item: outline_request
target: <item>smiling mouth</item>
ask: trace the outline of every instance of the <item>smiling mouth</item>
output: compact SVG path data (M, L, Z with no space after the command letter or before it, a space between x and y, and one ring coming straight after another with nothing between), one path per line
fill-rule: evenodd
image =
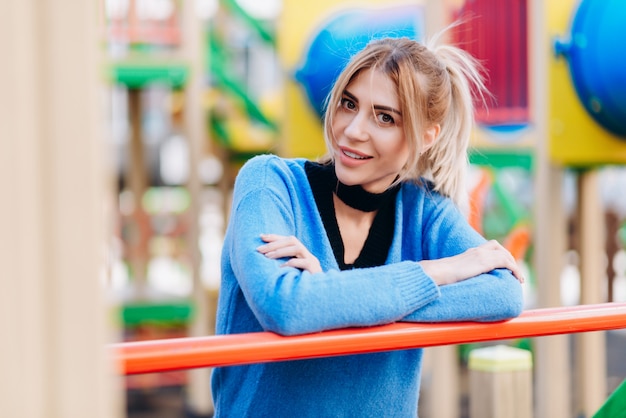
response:
M364 160L372 158L373 157L360 155L346 150L342 150L342 153L347 156L354 159L360 160Z

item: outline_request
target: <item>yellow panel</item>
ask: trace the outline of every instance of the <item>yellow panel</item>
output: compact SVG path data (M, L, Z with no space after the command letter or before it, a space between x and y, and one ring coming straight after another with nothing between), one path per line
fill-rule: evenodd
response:
M550 86L549 105L549 123L550 156L553 161L560 164L572 166L588 166L604 164L626 164L626 141L620 139L597 124L586 111L580 102L573 85L566 60L562 57L556 58L554 56L550 59L548 71L548 81ZM547 21L549 32L553 37L566 37L570 29L570 23L575 14L578 0L547 1Z
M301 88L294 82L290 80L286 87L286 99L287 105L285 113L286 118L282 126L283 137L282 146L284 156L301 157L312 159L316 159L326 153L326 149L323 135L322 122L311 108Z

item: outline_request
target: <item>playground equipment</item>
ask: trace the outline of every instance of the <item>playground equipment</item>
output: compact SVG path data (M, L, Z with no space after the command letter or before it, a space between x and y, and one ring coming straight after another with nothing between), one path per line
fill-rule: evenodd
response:
M626 303L606 303L594 305L527 310L520 317L497 323L450 323L432 324L398 323L376 327L336 330L306 335L287 337L268 332L164 340L114 344L110 346L122 374L149 373L200 367L217 367L266 362L292 360L328 356L343 355L485 341L503 340L525 337L531 337L626 328Z
M444 3L450 4L449 20L461 22L450 34L452 41L466 50L480 61L484 68L486 86L490 94L485 103L477 102L475 112L476 125L473 133L470 160L473 164L494 168L521 167L531 170L536 140L532 127L531 109L529 101L530 91L528 33L530 27L528 17L528 0L491 1L487 0L469 1L457 1L449 0Z
M548 68L550 81L550 154L555 162L569 166L590 167L605 164L622 164L626 163L626 73L622 70L626 64L626 47L618 40L622 33L626 14L623 2L616 0L599 1L589 0L574 2L570 0L551 5L548 10L549 26L553 33L553 51L555 55Z
M148 240L151 233L149 218L141 203L143 195L151 183L158 182L157 158L154 158L154 147L147 146L145 122L148 107L145 93L151 86L158 86L173 92L180 92L188 81L189 75L189 65L179 54L171 55L180 45L181 33L179 23L181 17L178 8L162 8L159 17L144 7L140 13L139 1L132 0L124 5L117 3L118 7L114 7L115 1L104 3L106 20L105 24L106 44L111 54L106 74L111 84L124 89L128 97L126 105L128 112L130 135L128 142L126 168L121 175L133 202L134 212L124 219L129 235L125 243L131 255L126 259L129 263L131 275L140 288L144 285L148 255ZM163 5L173 5L173 2L164 1Z
M120 317L124 319L126 338L161 338L176 335L206 335L211 333L211 309L207 308L209 296L201 280L201 258L198 246L202 200L202 188L197 169L207 150L206 127L202 97L205 87L203 51L203 32L195 10L189 3L165 0L161 2L142 2L138 0L128 2L125 9L107 15L108 48L111 54L108 74L111 82L125 89L128 99L128 115L131 135L127 142L129 161L125 183L132 199L134 211L129 215L131 235L133 230L140 231L139 237L128 237L127 244L137 241L130 263L137 292L119 308ZM171 106L162 118L170 121L172 133L186 148L182 163L190 168L184 177L177 180L189 196L184 212L171 216L160 211L149 212L146 205L156 193L149 185L159 186L146 163L146 131L145 90L156 85L168 92ZM154 254L153 248L171 249L177 262L187 270L188 287L193 290L181 300L181 295L170 295L165 299L153 300L154 290L147 282L148 263ZM187 406L195 413L207 414L213 409L210 400L203 395L208 391L208 370L170 375L165 381L149 382L148 387L186 383ZM126 384L146 388L146 380L131 381ZM164 227L163 221L173 221L177 224L171 228ZM174 255L179 249L182 254Z
M558 178L558 168L571 167L576 168L576 212L575 227L578 232L578 248L580 279L580 304L604 302L606 290L597 275L604 270L604 214L598 191L598 169L605 165L626 163L626 142L618 134L624 130L623 114L626 98L624 93L623 46L614 41L622 35L621 23L626 17L626 10L621 2L589 0L575 1L535 3L537 17L545 23L541 41L537 41L535 51L546 51L535 55L537 66L537 96L545 98L547 106L536 102L536 116L542 137L547 139L546 160L542 169L545 174L550 170L554 179ZM606 399L606 343L603 333L576 335L575 414L589 416ZM564 416L570 394L559 389L571 379L556 370L564 370L563 349L551 351L546 345L546 360L538 370L544 396L543 405L547 411L555 404L561 405L556 412L553 408L548 416ZM537 257L554 257L556 253L545 245L550 242L553 248L558 246L558 238L550 231L551 225L559 224L559 215L554 201L551 207L546 204L541 212L542 237L535 237L543 249L537 252ZM551 200L550 194L561 191L556 182L545 176L539 179L545 183L542 205ZM554 288L544 281L538 291L539 298L547 302ZM547 52L549 59L542 55Z
M292 360L329 356L342 355L476 342L626 328L626 304L606 303L602 304L562 308L548 308L525 311L520 317L500 323L453 323L431 324L399 323L368 328L344 329L306 335L286 337L267 332L130 343L115 344L109 347L119 366L120 373L128 375L204 367L219 367L266 362ZM616 411L623 402L620 397L626 386L621 385L594 417L614 418L620 415L610 415L610 411ZM529 397L529 391L512 395ZM489 412L489 405L479 409ZM531 411L531 405L526 405L527 412ZM503 382L507 386L513 382Z
M107 19L105 31L105 39L111 43L173 47L180 45L182 35L179 23L181 17L174 0L164 0L154 7L148 7L139 0L130 0L126 1L107 1L102 3Z
M610 396L603 406L593 415L593 418L614 418L618 417L623 416L626 409L626 380L624 380L615 390Z
M426 31L426 23L423 18L426 1L410 5L384 5L380 2L359 3L360 8L348 10L341 7L356 7L356 2L345 2L340 7L334 2L303 6L285 2L285 32L279 35L282 52L288 68L294 68L294 76L287 88L286 98L292 114L285 124L286 154L315 157L323 152L322 138L319 120L326 86L331 84L333 75L322 74L316 65L324 60L336 63L330 66L340 68L348 57L334 55L337 51L350 50L341 43L358 49L371 35L356 36L350 29L367 27L380 29L380 37L386 24L393 26L392 32L400 36L421 37ZM550 115L552 156L555 161L572 166L583 166L624 161L621 156L624 148L621 139L614 140L621 128L615 124L623 111L619 101L623 95L606 94L606 84L588 79L585 64L589 51L580 34L589 30L589 19L576 17L573 25L571 46L563 42L556 44L557 52L568 58L570 73L578 92L561 83L569 77L554 77L554 90L550 96L551 103L559 99ZM530 150L536 144L533 109L529 110L527 92L518 91L513 101L501 112L491 109L498 117L490 120L485 114L475 134L475 144L480 151L472 155L472 163L486 165L493 164L496 156L500 166L517 166L532 167L534 156ZM225 45L220 43L215 33L210 39L213 59L209 61L213 69L214 81L228 93L229 101L236 102L245 110L243 120L232 113L221 119L212 118L213 132L224 145L233 149L239 148L237 138L261 138L260 143L273 136L256 135L259 131L238 128L246 126L245 120L254 120L263 132L276 132L274 121L251 96L246 94L236 80L220 66L228 57L224 55ZM487 182L511 224L504 243L515 252L517 257L523 257L530 245L530 231L526 213L520 215L520 209L497 181ZM563 22L575 6L571 4L563 6L545 6L551 29L562 32ZM561 99L567 100L567 89L571 90L574 103L582 96L583 105L579 108L587 112L587 125L581 130L575 128L581 117L566 112L569 105L561 103ZM520 43L518 52L525 52L523 42L526 38L524 13L516 16L516 38ZM583 140L586 149L575 157L570 156L580 132L588 132L600 142ZM603 16L595 6L582 2L577 15ZM619 74L609 72L606 79L616 84L623 84ZM508 63L510 69L525 68L526 62L523 58L520 62ZM529 82L523 71L514 78L523 86ZM488 11L490 2L474 1L469 3ZM558 66L559 71L565 69L564 61L559 58L549 62ZM260 27L259 38L271 42L271 36ZM591 292L585 292L586 301L597 301ZM267 145L256 148L244 144L243 148L256 152ZM330 42L335 44L330 54L323 48ZM580 198L581 211L588 214L584 200ZM225 2L230 9L238 13L234 2ZM528 2L516 2L524 12ZM598 159L597 148L604 148L603 157ZM616 7L614 3L606 2L604 8ZM614 30L616 24L609 24L607 31ZM606 40L606 34L597 37ZM338 35L329 36L330 30ZM304 58L300 52L307 50ZM395 8L396 12L384 13Z
M571 78L580 102L585 108L587 112L597 123L622 140L626 139L626 127L623 122L626 117L626 74L623 70L626 60L624 56L626 49L616 42L617 34L623 30L623 24L626 14L623 10L623 3L609 0L602 3L595 1L582 1L573 19L569 41L555 41L555 52L563 57L568 61Z
M211 83L207 98L208 110L212 139L222 150L222 158L225 165L233 164L237 166L251 156L276 148L279 137L278 120L280 111L279 96L279 84L275 75L280 72L276 66L276 42L271 23L259 21L251 16L234 0L221 0L216 14L209 23L206 38L206 65Z
M457 16L469 11L485 17L477 19L484 27L472 27L470 20L464 41L472 40L469 47L479 59L486 60L499 102L507 103L510 97L522 98L522 93L501 96L498 86L500 82L524 85L525 80L515 69L510 77L499 77L498 66L491 66L490 62L498 62L498 56L491 56L486 46L500 42L492 36L484 42L474 39L488 31L502 33L485 22L502 12L506 3L517 7L523 17L528 6L529 19L520 26L515 18L501 18L495 25L507 22L507 29L524 31L527 23L533 48L528 73L533 95L528 96L526 122L517 118L524 114L517 111L502 119L498 109L490 109L489 114L497 120L513 126L498 126L487 119L476 129L474 145L479 149L470 157L473 163L484 166L511 167L528 167L536 174L535 197L539 210L535 211L533 242L536 246L532 256L542 271L536 272L541 278L561 267L555 264L561 250L559 235L564 235L566 226L558 200L549 195L561 194L560 171L562 167L576 167L577 196L574 227L578 234L581 281L581 303L597 303L605 300L603 285L597 278L603 267L604 248L602 234L604 218L596 188L596 168L611 164L625 164L624 115L626 100L623 64L623 46L617 43L626 14L626 10L621 2L592 0L551 2L526 1L496 2L478 1L464 2ZM576 363L578 372L575 386L577 414L585 414L594 409L604 392L604 337L601 333L576 336ZM567 370L564 340L552 340L550 347L538 343L541 359L536 377L542 386L539 391L539 413L543 416L568 416L569 398L562 390L570 379L559 371ZM553 306L559 304L561 290L559 286L544 282L539 283L538 296L540 306ZM486 177L474 192L478 199L484 198ZM525 66L522 48L512 55L519 59L517 67ZM543 142L549 145L547 159L543 154ZM477 225L479 216L484 211L474 214L473 223ZM516 39L506 30L507 42ZM522 230L511 230L513 236Z
M532 129L531 113L529 104L528 29L528 9L526 0L504 1L445 2L451 5L450 19L461 22L450 34L451 40L477 58L485 68L487 88L492 96L483 103L477 103L475 111L476 124L473 134L469 161L475 166L480 178L470 193L471 211L468 218L474 228L490 239L498 239L519 260L532 264L531 253L532 221L530 204L533 186L531 180L536 139ZM504 180L513 177L524 187L512 190L510 184L504 185ZM492 36L495 32L502 36ZM535 286L532 280L529 287Z
M468 220L471 226L480 233L490 238L501 240L503 244L513 255L516 260L524 260L531 243L531 222L528 204L522 202L525 193L530 194L530 190L511 189L511 185L504 184L505 176L501 175L504 169L478 166L476 170L477 181L470 191L470 210L468 216ZM490 207L486 208L488 197L492 200Z

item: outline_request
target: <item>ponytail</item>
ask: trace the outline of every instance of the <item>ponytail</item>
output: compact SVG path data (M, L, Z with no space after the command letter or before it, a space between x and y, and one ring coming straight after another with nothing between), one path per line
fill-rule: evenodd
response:
M478 98L480 102L485 103L486 90L481 72L482 68L476 59L464 50L454 46L439 43L442 33L450 28L446 28L431 40L426 46L434 55L445 69L449 86L449 102L439 122L441 128L439 136L432 147L426 151L420 160L422 166L420 171L429 173L437 191L452 198L460 208L466 210L468 203L468 192L466 184L467 171L469 166L468 151L474 123L474 100Z

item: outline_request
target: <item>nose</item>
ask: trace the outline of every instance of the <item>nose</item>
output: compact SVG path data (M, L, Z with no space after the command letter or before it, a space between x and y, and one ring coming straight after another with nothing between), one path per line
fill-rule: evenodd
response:
M362 111L357 112L353 117L348 123L344 130L344 134L349 138L355 140L364 141L369 138L369 133L367 127L368 120L370 115Z

